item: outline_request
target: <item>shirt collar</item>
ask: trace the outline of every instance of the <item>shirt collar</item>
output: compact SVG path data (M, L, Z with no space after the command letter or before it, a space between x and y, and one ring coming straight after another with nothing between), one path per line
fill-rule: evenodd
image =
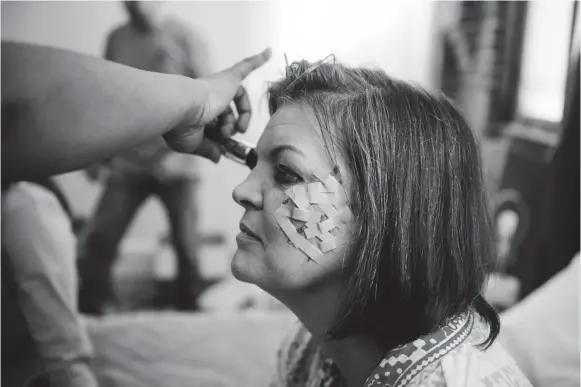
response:
M456 348L468 337L473 325L473 317L471 313L465 313L450 319L445 324L435 331L406 344L400 346L386 353L378 365L366 380L364 386L368 387L391 386L404 386L416 375L428 366Z

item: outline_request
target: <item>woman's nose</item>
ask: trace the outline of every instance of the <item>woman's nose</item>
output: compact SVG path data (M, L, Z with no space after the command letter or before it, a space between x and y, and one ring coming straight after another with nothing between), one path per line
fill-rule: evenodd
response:
M252 171L249 176L240 184L234 189L232 194L234 201L246 209L262 210L262 202L263 200L261 187L255 176L254 177Z

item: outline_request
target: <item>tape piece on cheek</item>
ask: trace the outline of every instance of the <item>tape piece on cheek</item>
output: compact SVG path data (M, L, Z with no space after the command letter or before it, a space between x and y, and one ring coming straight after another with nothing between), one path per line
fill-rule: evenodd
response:
M342 185L330 174L326 172L323 168L319 168L314 171L313 175L322 182L325 187L325 192L331 192L334 194L331 204L339 208L344 205L347 201L347 194L344 189Z
M322 214L313 210L305 210L297 208L292 208L281 206L275 212L286 217L311 224L315 224L315 222L319 222L321 220Z
M333 197L333 192L326 188L323 183L319 182L307 184L308 202L311 204L325 204L332 203Z
M297 220L310 223L318 222L322 219L322 214L313 210L304 210L297 208L292 208L290 217L296 220Z
M275 212L275 218L283 231L295 247L296 248L302 251L311 259L316 262L323 253L320 251L298 233L293 225L290 220L282 215Z
M315 261L324 253L340 247L347 241L346 225L351 219L352 215L346 202L346 194L343 188L334 177L320 169L314 172L315 177L321 181L307 184L296 185L284 191L296 207L292 207L292 204L286 202L275 211L275 218L286 235L294 246L302 251L310 258ZM290 220L304 222L304 236L300 234Z
M283 231L292 243L296 248L300 248L301 242L301 236L297 233L295 228L287 217L276 212L275 213L275 218L277 222Z
M333 250L338 247L337 246L334 239L332 238L325 240L320 243L319 242L319 247L322 252L325 253L329 251Z
M305 237L308 239L311 239L317 237L320 233L316 223L307 223L307 227L304 230Z
M319 168L312 173L317 179L321 181L324 186L329 190L325 192L337 192L342 188L338 181L330 174L326 172L323 168Z
M331 230L337 227L332 217L323 221L318 224L319 229L322 234L327 233Z
M319 203L318 206L323 213L328 217L331 218L335 216L340 212L331 204L323 203Z
M292 187L292 193L293 197L289 196L296 206L301 209L310 209L311 205L309 204L307 190L306 185L296 185Z
M322 252L305 239L302 240L306 242L307 243L302 244L300 248L306 255L314 261L318 263L319 258L322 256Z

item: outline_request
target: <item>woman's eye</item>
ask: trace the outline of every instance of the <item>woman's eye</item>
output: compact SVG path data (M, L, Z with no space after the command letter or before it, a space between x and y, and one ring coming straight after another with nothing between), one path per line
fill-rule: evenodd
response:
M291 185L296 184L302 182L303 179L297 174L284 165L277 165L276 172L274 177L276 182L282 185Z

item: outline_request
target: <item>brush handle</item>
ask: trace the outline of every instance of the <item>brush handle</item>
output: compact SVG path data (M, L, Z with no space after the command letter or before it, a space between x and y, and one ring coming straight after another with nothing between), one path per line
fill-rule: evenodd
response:
M225 157L244 165L247 165L250 169L254 168L257 162L257 156L254 145L246 142L229 137L224 137L216 127L211 125L207 125L204 129L204 136L209 139L217 143L222 147L222 151Z

